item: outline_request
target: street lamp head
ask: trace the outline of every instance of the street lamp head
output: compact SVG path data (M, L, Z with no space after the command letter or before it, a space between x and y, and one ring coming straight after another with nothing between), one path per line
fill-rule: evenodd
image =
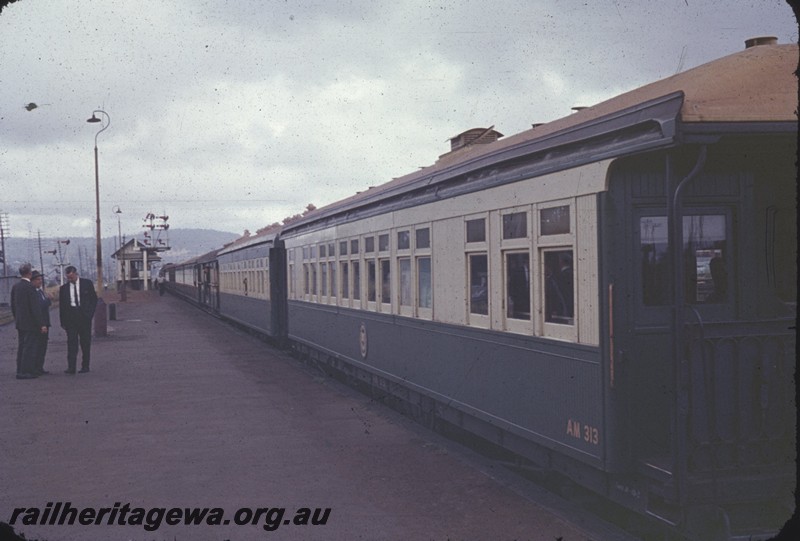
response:
M87 119L87 122L90 123L94 123L101 122L101 119L97 118L94 113L93 113L91 118Z

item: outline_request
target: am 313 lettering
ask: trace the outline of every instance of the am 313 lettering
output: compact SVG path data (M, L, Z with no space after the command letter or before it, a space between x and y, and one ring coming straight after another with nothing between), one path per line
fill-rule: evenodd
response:
M581 439L587 443L598 446L600 438L600 432L598 428L569 418L567 422L566 434L576 439Z

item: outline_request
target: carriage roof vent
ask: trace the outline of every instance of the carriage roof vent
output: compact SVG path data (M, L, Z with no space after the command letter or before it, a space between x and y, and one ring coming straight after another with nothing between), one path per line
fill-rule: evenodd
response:
M764 36L760 37L756 37L745 40L745 49L750 48L755 46L764 45L777 45L777 37L771 36Z
M504 135L493 129L494 125L487 128L476 128L468 130L450 139L451 147L451 151L461 148L476 144L488 144L496 141Z

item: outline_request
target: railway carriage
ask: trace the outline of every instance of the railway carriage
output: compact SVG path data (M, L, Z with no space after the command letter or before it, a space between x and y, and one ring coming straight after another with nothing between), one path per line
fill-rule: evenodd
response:
M197 296L196 276L194 270L195 262L198 258L193 258L176 264L172 263L167 263L161 268L160 272L164 274L167 289L175 295L187 300L195 301Z
M471 130L453 139L453 148L433 165L314 212L280 231L285 245L288 337L294 348L343 373L404 401L417 415L454 424L546 468L556 470L612 500L671 526L695 539L759 538L771 534L792 514L795 448L794 371L796 300L796 253L797 45L776 45L769 40L753 42L743 51L646 86L507 139L492 129Z
M255 235L244 237L226 246L218 252L217 259L219 274L219 315L271 339L282 341L286 329L285 316L284 270L285 262L281 243L277 238L277 230L268 229Z
M219 286L217 253L221 250L214 250L205 254L178 264L169 264L164 266L161 271L165 279L165 287L175 294L215 314L219 312Z

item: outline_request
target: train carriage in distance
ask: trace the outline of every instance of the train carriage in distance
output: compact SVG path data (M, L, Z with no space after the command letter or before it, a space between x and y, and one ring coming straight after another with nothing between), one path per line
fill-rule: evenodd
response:
M178 264L168 264L163 266L160 273L164 275L166 288L174 294L191 302L212 313L217 314L219 310L219 284L217 255L220 250L217 249Z
M329 367L403 400L423 418L447 421L546 468L558 471L609 499L695 539L764 539L775 533L794 511L795 449L794 374L796 305L796 257L797 45L779 45L768 39L749 42L746 49L504 139L493 129L472 130L453 140L453 148L433 165L318 210L284 227L277 238L285 246L287 338L294 348ZM233 253L222 251L219 264L222 270Z
M219 277L219 315L277 342L282 342L286 329L285 317L284 254L281 243L277 238L278 228L268 228L253 235L243 237L227 245L218 251L217 258Z

